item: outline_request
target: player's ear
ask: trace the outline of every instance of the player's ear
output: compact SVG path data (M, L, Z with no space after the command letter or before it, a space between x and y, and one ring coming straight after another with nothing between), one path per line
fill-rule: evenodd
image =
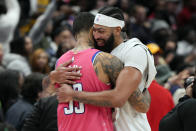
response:
M121 33L121 28L119 27L115 27L115 34L119 36Z

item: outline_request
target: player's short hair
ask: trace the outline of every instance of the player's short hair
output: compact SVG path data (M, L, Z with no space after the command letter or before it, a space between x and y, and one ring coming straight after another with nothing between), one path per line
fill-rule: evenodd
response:
M119 20L123 20L124 22L124 18L122 10L121 11L118 7L106 6L102 8L97 12L100 14L101 14L115 18Z
M89 32L94 23L94 20L95 16L90 13L86 12L81 12L79 13L78 13L74 20L73 25L73 33L75 36L80 33L80 32L85 31Z

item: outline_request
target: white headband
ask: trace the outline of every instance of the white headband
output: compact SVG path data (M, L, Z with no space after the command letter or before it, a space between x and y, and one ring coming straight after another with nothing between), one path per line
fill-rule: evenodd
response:
M95 18L94 20L94 24L103 25L103 26L112 27L121 27L121 29L124 27L125 23L123 20L119 20L115 18L101 14L98 13Z

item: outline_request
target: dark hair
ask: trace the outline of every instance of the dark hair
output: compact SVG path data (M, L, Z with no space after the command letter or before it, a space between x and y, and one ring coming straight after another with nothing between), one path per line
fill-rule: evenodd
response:
M53 41L57 35L58 36L61 32L62 32L66 30L70 31L73 35L73 32L72 27L68 24L64 24L60 26L55 28L54 26L54 29L51 35L52 39Z
M108 16L121 20L125 21L124 20L124 18L122 10L121 10L117 7L106 6L106 7L101 8L98 13Z
M20 38L13 40L10 44L11 53L14 53L19 54L25 56L26 56L27 53L25 49L25 37L20 37Z
M33 73L29 75L25 78L24 84L22 88L21 94L25 100L26 100L32 104L34 104L35 103L37 98L38 98L38 93L42 91L43 90L42 87L42 80L44 77L44 75L40 73L36 73L38 72L34 73Z
M56 54L56 57L59 58L65 53L69 50L71 49L65 48L63 47L63 43L61 43L58 47Z
M81 32L81 31L85 31L89 32L94 23L94 17L95 19L94 15L91 14L87 12L81 12L79 13L78 13L74 20L73 25L73 30L74 36L75 36Z
M18 98L19 92L19 81L20 73L18 71L12 70L7 70L0 72L0 100L2 103L2 105L4 112L9 108L9 106L13 104L11 101L12 100L14 100Z

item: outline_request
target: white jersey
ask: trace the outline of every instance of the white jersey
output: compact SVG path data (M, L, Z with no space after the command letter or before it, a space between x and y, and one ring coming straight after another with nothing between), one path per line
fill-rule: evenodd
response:
M117 57L123 62L125 67L129 66L132 67L137 68L142 74L142 78L141 82L139 86L140 91L142 91L149 86L156 73L156 70L154 66L154 60L152 55L147 51L147 47L145 50L145 45L144 45L136 38L134 38L122 43L111 52L111 54ZM127 101L123 107L121 108L117 108L117 116L115 124L117 131L151 131L151 129L147 119L146 113L140 113L135 110ZM149 72L148 66L152 66L152 67L154 71L152 76ZM151 76L150 81L146 81L147 79L147 74L149 79L149 73ZM149 64L149 57L150 59L151 64ZM131 80L131 75L130 78Z

